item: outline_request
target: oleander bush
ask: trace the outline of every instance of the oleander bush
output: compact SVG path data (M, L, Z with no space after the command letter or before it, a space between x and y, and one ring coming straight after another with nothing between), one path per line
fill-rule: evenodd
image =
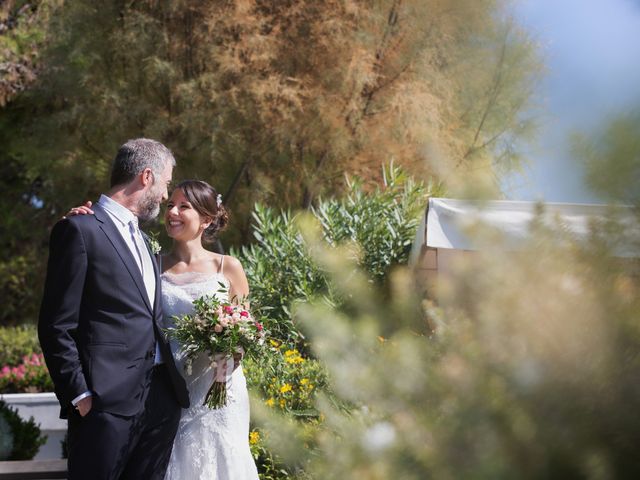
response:
M301 443L309 453L315 451L316 437L326 431L323 418L318 409L318 401L330 402L338 411L349 412L354 405L335 396L330 389L330 380L323 362L311 356L311 347L292 313L302 303L319 300L328 305L343 305L351 293L348 289L334 288L330 271L319 263L303 237L302 213L280 212L257 204L254 211L253 235L257 241L238 252L250 283L252 308L265 324L272 337L270 348L257 360L245 359L244 366L248 384L258 405L270 412L287 418L303 429L305 439ZM323 247L341 252L345 264L363 271L369 285L385 290L390 272L397 266L406 264L428 196L442 194L440 186L415 182L400 169L391 166L384 169L383 185L368 185L357 179L347 179L347 193L343 198L321 200L306 214L313 218L318 228ZM250 443L262 479L307 478L307 461L285 461L267 446L272 433L266 426L252 430Z
M12 450L7 460L31 460L38 452L41 446L46 442L47 436L41 434L41 430L32 417L28 420L23 420L14 408L0 400L0 414L6 421L10 427L13 440Z
M358 179L346 179L347 192L343 197L332 199L320 199L310 212L320 225L325 243L332 247L349 244L345 260L353 260L357 266L365 271L372 282L382 284L393 267L407 262L416 231L429 196L442 195L442 186L416 182L399 168L392 165L383 169L383 184L366 184ZM253 235L256 241L235 253L241 260L250 283L252 307L261 317L274 338L286 343L297 341L304 350L303 333L292 318L291 309L296 302L303 302L322 294L327 301L339 303L344 292L332 291L329 287L326 272L321 270L304 244L298 221L300 215L286 211L282 212L257 204L253 213Z

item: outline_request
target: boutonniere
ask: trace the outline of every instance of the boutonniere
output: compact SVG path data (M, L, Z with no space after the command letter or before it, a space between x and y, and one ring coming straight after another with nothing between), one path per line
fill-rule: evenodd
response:
M148 234L146 237L147 242L150 249L153 255L156 255L160 253L162 248L159 242L156 238L157 234Z

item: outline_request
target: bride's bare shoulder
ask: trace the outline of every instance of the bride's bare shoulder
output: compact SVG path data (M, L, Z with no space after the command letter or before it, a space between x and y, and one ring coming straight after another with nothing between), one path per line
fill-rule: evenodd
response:
M225 273L230 274L238 273L243 272L243 268L241 262L235 257L228 255L223 255L223 268Z

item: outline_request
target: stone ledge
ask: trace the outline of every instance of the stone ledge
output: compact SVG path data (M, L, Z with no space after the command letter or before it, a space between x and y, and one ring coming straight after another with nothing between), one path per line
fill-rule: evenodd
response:
M67 460L33 460L31 461L8 461L0 462L0 480L38 480L61 479L67 478Z

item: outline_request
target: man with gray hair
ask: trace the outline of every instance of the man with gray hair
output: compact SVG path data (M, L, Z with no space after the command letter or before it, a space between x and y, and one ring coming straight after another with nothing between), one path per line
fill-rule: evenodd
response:
M63 219L55 225L51 233L49 262L38 328L39 338L61 407L61 418L68 418L68 479L163 479L182 409L190 405L185 383L177 369L168 343L163 333L159 267L137 223L151 220L158 215L161 202L167 199L175 159L169 149L157 141L141 138L126 142L118 151L111 171L111 188L93 207L94 215L79 215Z

